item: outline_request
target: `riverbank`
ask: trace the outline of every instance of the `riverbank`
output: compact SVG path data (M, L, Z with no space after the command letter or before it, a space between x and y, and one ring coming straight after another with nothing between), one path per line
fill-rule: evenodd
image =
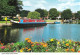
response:
M6 25L6 21L0 21L0 23L5 23ZM10 21L7 21L7 23L10 23Z
M61 22L61 24L63 24L62 20L44 20L48 23L46 24L54 24L55 21ZM0 21L0 26L7 25L9 26L10 24L11 26L10 21L9 22L8 20L6 25L6 21ZM73 21L73 24L77 23L74 19ZM80 20L77 22L80 23ZM65 20L64 19L64 21L65 21Z
M8 26L12 25L10 23L10 21L7 21L7 24L6 23L6 21L0 21L0 27L5 25ZM56 20L44 20L48 23L46 24L54 24L54 23ZM57 20L57 21L61 22L61 20Z
M0 27L5 26L10 26L12 24L8 23L7 24L5 23L0 23Z
M6 25L6 21L0 21L0 27L5 26L10 26L11 25L10 20L9 22L8 20Z
M55 21L60 22L61 22L62 25L62 20L44 20L48 23L46 24L54 24L54 22L57 22Z
M2 44L0 40L0 52L80 52L80 42L78 41L67 40L63 39L64 40L50 39L49 41L45 42L44 41L40 42L32 42L31 39L27 38L26 37L24 42L10 43L9 43L6 45L5 46L3 42Z

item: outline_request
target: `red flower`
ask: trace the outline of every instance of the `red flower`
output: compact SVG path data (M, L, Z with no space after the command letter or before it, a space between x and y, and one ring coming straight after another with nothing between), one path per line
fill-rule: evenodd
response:
M39 44L35 44L38 45L39 47Z
M5 49L5 46L2 46L1 49Z
M14 45L14 43L11 43L11 45Z
M76 44L78 43L76 42L75 42Z
M47 49L46 51L48 51Z
M3 45L3 43L0 44Z
M11 49L10 47L9 49Z
M12 51L15 52L16 52L16 50Z
M80 51L77 52L80 53Z

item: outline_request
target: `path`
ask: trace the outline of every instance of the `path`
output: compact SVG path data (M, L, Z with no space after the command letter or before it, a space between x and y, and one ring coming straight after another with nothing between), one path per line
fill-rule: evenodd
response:
M11 24L10 23L4 24L6 23L0 23L0 27L5 25L10 26Z

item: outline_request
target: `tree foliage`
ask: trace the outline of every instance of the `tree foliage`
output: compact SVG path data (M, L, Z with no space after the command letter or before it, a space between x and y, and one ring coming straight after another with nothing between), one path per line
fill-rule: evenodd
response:
M75 13L75 18L79 18L80 20L80 11L77 11L77 13Z
M39 9L41 8L34 10L40 13L40 17L43 17L44 13L43 15L44 12L43 9Z
M59 16L59 10L58 12L56 8L51 8L49 11L49 17L53 19L54 19Z
M72 17L72 11L69 9L64 10L61 14L61 17L65 19L71 19Z
M44 16L42 17L47 17L48 15L48 11L47 10L43 10L44 12Z
M16 13L20 13L21 8L22 10L22 5L23 5L21 0L9 0L8 4L10 5L8 6L14 6L16 11Z
M18 13L19 13L22 8L22 4L20 0L0 0L0 16L14 16Z
M27 17L33 19L39 19L40 17L40 13L35 11L33 12L29 12Z
M24 10L23 9L20 13L21 18L22 17L26 17L30 11Z
M48 11L43 9L39 9L41 8L34 10L40 13L40 17L45 18L43 17L47 17L48 13Z

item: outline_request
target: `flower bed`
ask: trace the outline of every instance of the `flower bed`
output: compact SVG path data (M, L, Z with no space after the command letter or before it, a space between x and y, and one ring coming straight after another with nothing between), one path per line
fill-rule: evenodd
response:
M24 42L11 43L7 43L9 44L5 45L3 43L2 44L0 40L0 52L80 52L80 43L78 40L77 42L70 40L65 40L65 39L58 41L60 40L52 39L48 40L50 41L44 42L45 41L41 42L32 42L31 39L27 38L26 37Z

